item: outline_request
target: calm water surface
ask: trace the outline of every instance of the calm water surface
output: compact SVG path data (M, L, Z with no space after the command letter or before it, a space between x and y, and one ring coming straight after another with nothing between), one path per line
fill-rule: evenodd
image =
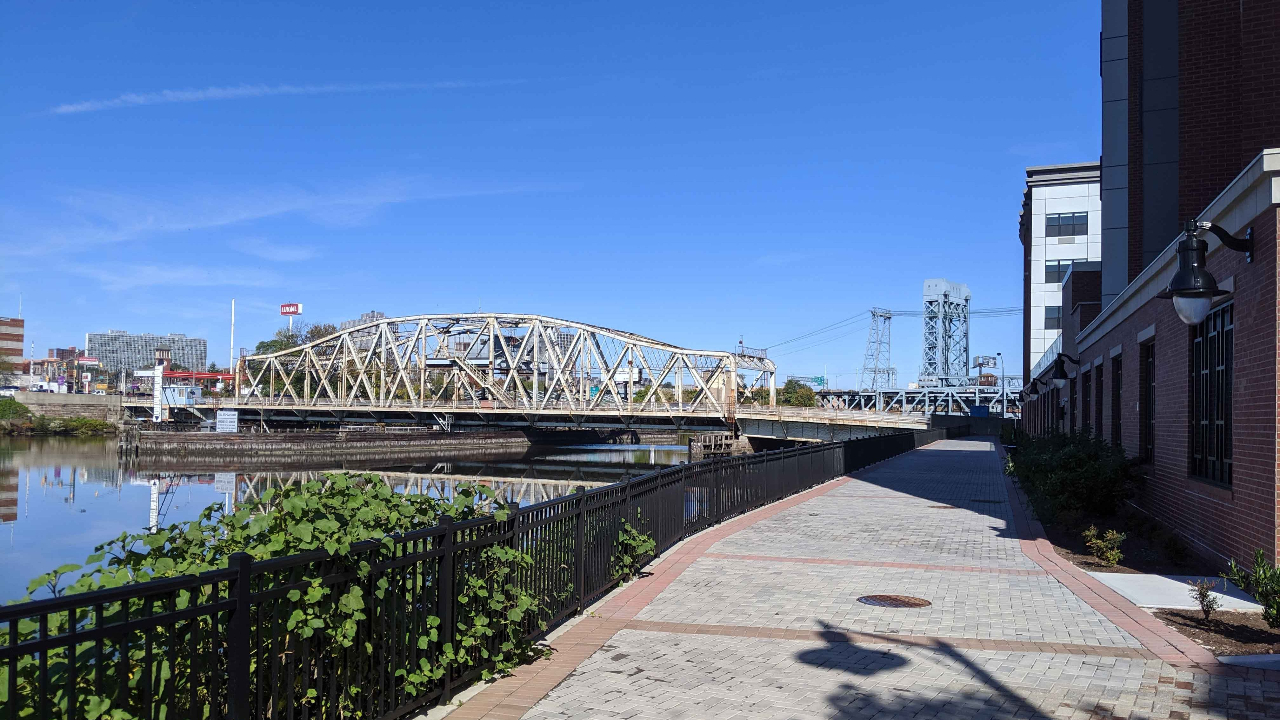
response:
M82 563L96 545L121 534L193 519L210 503L235 503L250 499L268 487L314 479L338 465L321 463L309 469L275 470L259 465L237 468L234 460L217 468L185 467L177 460L152 467L122 467L116 460L114 440L57 438L19 439L0 438L0 603L24 596L29 579L65 563ZM393 465L366 463L348 470L377 471L398 491L447 495L458 481L477 480L491 485L508 501L526 505L573 492L576 486L612 482L687 461L687 449L679 446L634 446L604 445L543 448L478 456L456 453Z

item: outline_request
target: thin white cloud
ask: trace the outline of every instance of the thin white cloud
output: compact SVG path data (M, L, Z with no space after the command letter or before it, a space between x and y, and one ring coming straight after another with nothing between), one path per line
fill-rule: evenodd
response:
M76 114L128 107L267 97L285 95L312 95L362 93L413 90L426 90L449 89L515 84L518 80L496 81L447 81L423 83L388 82L357 84L280 85L247 84L234 86L217 86L198 89L170 90L142 93L126 93L113 98L60 104L47 110L53 114Z
M178 287L263 287L280 285L283 279L277 274L252 268L238 268L234 270L217 267L207 267L172 265L153 265L118 263L99 263L94 265L82 264L71 264L64 269L68 273L97 281L106 290L123 290L140 288L173 286Z
M274 262L300 262L311 259L317 255L316 249L310 246L289 244L276 242L266 238L255 237L236 240L231 243L232 247L242 253L255 257Z
M76 191L57 198L49 208L19 207L0 204L0 225L8 231L0 237L0 256L29 257L59 255L99 246L167 236L174 237L187 232L228 227L269 218L295 215L322 226L347 227L362 225L384 207L404 203L535 192L561 192L572 188L561 185L538 183L479 183L423 177L390 177L330 188L306 189L295 186L266 186L247 191L240 189L227 192L217 188L191 188L163 197L116 192Z

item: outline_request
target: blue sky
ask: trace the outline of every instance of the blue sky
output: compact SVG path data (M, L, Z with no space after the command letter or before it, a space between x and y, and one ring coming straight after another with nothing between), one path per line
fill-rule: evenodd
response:
M279 303L303 302L309 322L337 322L374 308L393 315L484 310L539 313L611 326L699 349L771 345L876 306L918 310L923 279L942 276L971 286L975 307L1021 305L1021 258L1016 229L1025 165L1096 160L1099 146L1098 3L921 2L810 3L462 3L370 8L367 4L3 3L0 20L0 315L16 315L19 292L37 356L52 346L82 345L85 332L113 329L206 336L213 361L227 363L230 300L237 298L236 346L251 346L280 326ZM852 385L863 360L865 322L818 339L775 347L780 374L838 374L837 385ZM973 353L1004 353L1011 373L1020 366L1020 318L974 321ZM903 379L914 379L919 364L920 320L900 317L893 326L893 359Z

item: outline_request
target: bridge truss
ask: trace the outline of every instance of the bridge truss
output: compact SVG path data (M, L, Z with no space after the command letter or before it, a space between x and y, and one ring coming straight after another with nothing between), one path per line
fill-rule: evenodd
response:
M271 354L242 356L236 369L238 405L313 409L358 408L449 410L471 408L500 411L600 414L661 413L716 415L732 422L739 407L772 407L776 404L775 365L760 353L689 350L631 333L538 315L478 313L380 318L301 346Z
M1009 378L1005 386L986 386L974 384L933 387L897 388L874 390L830 390L817 392L818 406L827 410L856 411L928 415L936 414L957 415L970 415L975 407L985 406L991 416L1021 417L1020 387L1013 385L1015 378ZM966 378L955 378L956 383L963 382Z

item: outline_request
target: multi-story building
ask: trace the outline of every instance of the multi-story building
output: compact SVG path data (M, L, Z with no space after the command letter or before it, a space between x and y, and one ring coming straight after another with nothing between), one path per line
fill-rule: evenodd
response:
M171 334L164 336L149 334L132 334L124 331L112 330L105 333L88 333L86 354L97 359L101 367L113 374L123 370L133 371L154 368L157 348L170 349L173 363L194 370L202 370L206 367L207 341L201 338L190 338L182 334Z
M378 311L371 311L361 314L360 318L342 321L339 326L339 330L343 331L385 319L385 313ZM351 334L351 339L356 348L363 350L371 348L376 337L376 330L369 330ZM395 333L398 326L393 325L390 329Z
M1024 259L1023 366L1025 375L1040 356L1051 346L1061 333L1063 311L1061 293L1063 280L1073 263L1101 260L1101 233L1100 168L1098 162L1030 167L1026 169L1026 184L1019 224Z
M19 365L23 361L25 334L25 321L21 318L0 317L0 361Z
M1138 460L1147 480L1134 502L1183 536L1200 554L1224 564L1230 557L1247 564L1257 549L1274 562L1280 549L1280 527L1277 436L1280 429L1280 335L1277 244L1280 197L1280 0L1243 0L1227 3L1177 3L1148 0L1103 0L1101 64L1103 99L1101 165L1102 261L1097 271L1072 268L1066 279L1063 335L1058 345L1033 362L1023 423L1032 431L1069 430L1096 433ZM1178 288L1183 285L1175 301L1160 296ZM1184 279L1200 282L1197 294Z
M85 355L85 351L77 349L74 345L68 348L50 348L48 351L48 359L65 360L76 359Z

